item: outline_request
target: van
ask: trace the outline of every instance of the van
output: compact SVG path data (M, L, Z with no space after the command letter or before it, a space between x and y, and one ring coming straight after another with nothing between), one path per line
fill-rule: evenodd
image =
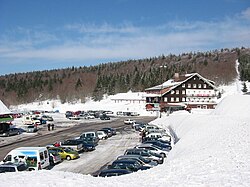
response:
M7 154L4 159L3 162L7 163L8 162L16 163L17 162L26 162L27 166L28 166L28 170L36 170L45 169L50 166L49 160L49 156L48 151L46 147L21 147L14 149Z

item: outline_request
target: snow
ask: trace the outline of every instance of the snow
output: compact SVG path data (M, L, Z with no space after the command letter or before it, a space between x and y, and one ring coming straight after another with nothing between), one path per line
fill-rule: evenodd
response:
M10 114L11 112L1 100L0 101L0 115L5 114Z
M117 177L105 178L98 178L87 175L52 170L48 171L41 171L0 174L1 181L0 186L40 186L108 186L112 187L123 186L192 186L250 186L250 153L249 149L250 145L250 95L240 95L238 90L235 85L228 89L229 94L223 98L215 110L194 110L190 113L182 111L158 118L151 123L167 129L174 135L176 143L163 164L146 171L141 171L127 175ZM89 101L84 104L68 104L70 103L61 104L55 101L50 101L48 105L45 102L46 109L59 109L60 111L81 109L102 109L107 108L122 111L128 108L144 115L150 115L150 113L143 112L144 108L135 104L121 104L117 105L108 98L104 100L96 103ZM35 103L28 105L19 106L18 109L29 109L37 107ZM51 102L55 102L52 107Z

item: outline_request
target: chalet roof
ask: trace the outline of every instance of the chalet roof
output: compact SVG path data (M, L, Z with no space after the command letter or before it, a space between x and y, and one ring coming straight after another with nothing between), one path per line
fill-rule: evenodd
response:
M218 89L214 86L214 82L201 76L200 74L196 73L191 73L193 74L189 74L181 75L179 76L169 80L160 85L155 86L150 88L144 89L147 91L156 90L160 91L160 94L164 94L170 91L181 84L187 81L193 77L197 75L198 77L215 89Z

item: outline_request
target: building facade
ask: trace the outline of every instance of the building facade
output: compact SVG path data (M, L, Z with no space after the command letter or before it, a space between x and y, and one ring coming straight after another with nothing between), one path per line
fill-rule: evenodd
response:
M214 82L203 77L197 73L182 75L176 73L173 79L167 81L162 84L146 89L146 110L156 110L167 111L171 108L179 109L183 108L188 109L194 108L211 109L215 108L218 94L218 91L214 84Z

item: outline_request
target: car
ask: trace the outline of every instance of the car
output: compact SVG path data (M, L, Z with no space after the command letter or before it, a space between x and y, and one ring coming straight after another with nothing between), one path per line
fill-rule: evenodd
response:
M33 133L38 131L38 129L36 125L28 125L27 128L26 132L29 133Z
M100 116L100 119L103 120L110 120L110 117L105 114L104 114Z
M136 121L131 119L126 119L125 121L124 119L124 124L132 125L132 124L136 123Z
M54 165L58 163L62 162L61 156L60 155L57 150L49 149L48 148L49 158L50 165Z
M98 146L99 138L93 137L78 137L80 138L76 138L76 140L80 140L85 142L88 143L93 144L96 148L97 144Z
M105 169L101 171L98 176L101 177L107 177L118 176L133 173L129 170L125 169Z
M142 142L145 144L151 144L156 145L160 147L169 149L170 151L172 149L171 144L170 142L163 143L159 140L149 140Z
M166 157L167 153L168 155L169 149L159 147L155 145L151 144L141 144L136 146L135 147L135 148L144 149L150 150L151 152L159 154L163 157Z
M21 130L18 128L9 128L8 130L2 131L4 132L0 134L0 136L6 137L10 136L17 135L21 134Z
M83 149L83 145L82 141L80 141L76 139L70 139L66 140L60 143L60 146L63 147L69 147L73 149L78 152L82 151Z
M28 171L28 167L26 163L24 162L16 162L18 163L6 162L8 163L1 164L0 167L0 173L11 172L15 172Z
M158 163L154 161L152 161L139 155L120 155L122 156L118 156L117 159L117 160L126 159L130 159L139 161L140 163L146 166L153 167L158 165Z
M155 161L159 164L162 164L164 160L164 158L160 155L156 153L154 153L150 151L145 149L133 148L131 149L127 149L124 154L125 155L139 155L148 159L153 160L151 161Z
M112 136L115 135L116 135L116 130L110 127L106 127L101 129L102 130L107 130L111 132Z
M66 118L73 117L73 112L71 111L66 111L65 116Z
M98 138L101 139L107 139L108 137L108 135L103 131L97 131Z
M128 160L122 159L120 160L115 160L112 164L108 166L108 169L126 169L132 171L130 172L135 172L139 170L144 170L149 169L152 167L144 166L139 162L136 160L126 159Z
M58 153L61 157L61 159L71 160L79 158L79 153L69 148L59 147L49 147L48 150L53 150L57 152L58 152Z
M112 136L112 132L108 129L102 129L98 131L102 131L106 133L108 137L111 137Z
M85 151L94 151L96 146L93 142L89 142L81 140L80 139L81 143L82 141L83 151L87 152Z

